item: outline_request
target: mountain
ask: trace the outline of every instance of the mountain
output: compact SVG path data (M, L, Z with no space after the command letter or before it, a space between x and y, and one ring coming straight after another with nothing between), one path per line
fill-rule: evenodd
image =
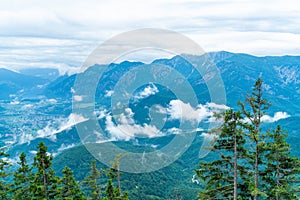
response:
M0 70L0 100L2 95L8 101L0 101L0 131L1 145L6 145L12 158L17 157L23 150L32 157L38 143L43 140L49 148L50 153L55 154L54 166L59 172L64 165L68 165L75 173L77 179L82 180L89 170L89 165L94 157L88 152L83 143L91 148L106 147L108 141L125 151L142 153L154 151L168 145L176 135L194 133L195 137L186 151L178 152L178 160L170 165L155 172L140 174L124 173L122 179L126 188L133 199L166 199L177 190L186 199L192 199L198 191L199 185L192 181L194 174L193 170L200 160L199 152L204 138L203 134L208 128L209 115L215 108L225 106L212 104L209 88L205 80L209 80L217 74L202 74L193 68L192 63L202 67L209 57L210 65L215 65L220 74L226 93L226 105L236 109L238 100L243 101L258 77L262 78L264 82L264 96L273 104L265 117L265 129L281 124L283 128L289 132L288 141L291 145L293 154L299 156L299 150L300 90L300 56L271 56L259 57L246 54L239 54L223 51L210 53L200 56L190 55L178 56L168 59L157 59L149 65L138 62L132 62L112 63L107 66L95 65L90 67L83 73L46 78L49 71L30 70L19 73L6 70ZM178 96L186 98L187 90L181 79L185 79L194 91L197 102L191 103L178 100ZM196 126L191 125L198 112L204 112L202 122ZM181 132L186 121L195 129ZM183 108L180 113L183 120L181 125L177 110L178 106ZM10 97L11 93L20 100L14 102ZM96 76L105 67L101 77ZM204 159L210 159L214 156L210 154ZM140 85L131 85L136 80ZM98 161L98 165L104 168L104 165ZM210 72L209 69L203 69L204 72ZM191 63L184 59L188 57Z
M200 186L195 182L192 181L194 173L193 170L198 164L198 154L199 146L201 146L202 138L198 135L189 150L178 160L167 167L158 170L153 172L139 174L122 172L121 182L122 186L122 190L125 190L129 192L129 199L135 199L140 200L145 199L153 200L173 198L175 192L183 199L196 200L197 194ZM87 150L84 146L78 146L67 150L63 153L56 156L53 162L53 166L56 171L61 171L66 164L72 169L74 170L75 178L81 181L89 173L90 167L89 165L94 158ZM120 148L125 149L130 152L134 152L138 153L149 152L156 150L150 144L156 144L158 149L168 144L174 137L174 135L161 138L145 139L139 141L139 143L129 142L113 142ZM99 169L104 169L108 167L97 160L97 165ZM102 144L91 144L90 148L97 148L97 145L104 145Z
M246 54L235 54L227 52L217 52L215 53L210 53L210 56L220 71L226 88L227 99L230 106L233 106L234 100L232 99L243 99L245 95L250 89L252 87L252 83L260 76L264 81L265 97L269 99L272 103L271 110L279 110L283 108L288 112L295 115L300 108L299 106L300 100L300 56L284 56L274 57L270 56L262 57L258 57Z
M285 107L289 113L296 114L296 111L300 109L300 56L271 56L259 57L246 54L237 54L223 51L209 53L204 56L189 56L196 62L201 62L208 57L217 67L224 83L228 105L235 107L236 99L244 99L246 93L251 90L252 84L259 76L264 80L265 96L273 102L272 111ZM158 64L170 66L185 76L189 76L189 79L193 87L197 87L195 91L199 92L203 91L202 97L204 96L203 103L209 99L205 82L199 84L199 77L195 76L198 74L192 72L192 65L185 60L180 56L176 56L170 59L159 59L152 62L152 64ZM122 63L109 65L107 71L103 76L102 82L98 85L96 97L103 97L106 91L112 90L117 81L127 72L142 64L138 62L129 62L127 61ZM71 96L71 89L74 85L76 75L68 77L64 77L56 80L47 87L47 94L49 90L61 97L64 93L69 99ZM97 72L97 66L93 66L88 69L88 73L92 71ZM291 106L286 107L287 104Z
M75 80L77 75L75 74L70 76L66 75L58 77L57 79L48 84L45 88L43 93L46 97L51 98L57 98L66 99L70 100L72 97L72 87L74 87Z
M10 99L17 96L25 95L32 96L36 95L42 86L47 83L47 80L37 77L23 74L12 71L6 69L0 68L0 100L3 99Z
M59 77L60 75L58 70L57 69L49 68L27 68L19 70L20 73L26 75L32 76L51 81L53 81Z

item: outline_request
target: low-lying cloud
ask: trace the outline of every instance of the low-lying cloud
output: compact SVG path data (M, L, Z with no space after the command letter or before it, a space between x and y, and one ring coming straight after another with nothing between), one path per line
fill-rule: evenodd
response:
M158 88L152 83L149 83L151 84L146 87L140 92L134 96L134 99L138 100L146 98L159 92Z
M170 116L171 121L172 120L177 120L190 121L193 123L198 123L201 121L205 120L209 120L209 118L213 117L213 113L222 110L228 109L230 108L225 105L220 105L213 103L208 103L204 105L200 104L195 108L190 105L190 103L185 103L180 100L171 100L169 104L167 111Z
M111 139L116 140L127 140L125 141L132 139L137 136L155 137L162 136L162 132L159 130L154 126L146 124L140 125L141 124L136 124L133 118L133 113L131 109L127 108L126 110L125 108L125 113L122 113L117 120L117 124L114 123L111 115L107 115L106 118L106 129L110 135Z
M272 117L268 115L264 115L261 120L263 121L261 122L270 123L271 123L279 121L279 120L288 118L291 116L288 113L284 112L276 112L273 117Z
M74 113L72 113L67 117L69 118L61 119L62 118L55 120L57 121L48 123L48 125L42 129L37 131L37 136L34 138L48 138L54 140L56 140L56 134L61 132L65 130L69 130L72 127L77 124L89 120L85 118L82 115Z
M175 127L171 127L167 129L160 130L157 126L150 124L138 124L134 119L134 113L130 108L126 108L123 113L119 115L113 116L109 111L105 110L94 112L98 119L104 119L105 123L105 129L109 135L109 140L129 140L139 136L146 137L157 137L170 134L182 134L184 131L179 128ZM194 109L189 103L185 103L180 100L171 100L167 108L165 108L160 105L155 105L155 112L157 112L169 116L169 120L183 120L189 123L198 123L202 121L206 121L209 122L209 119L213 117L213 113L226 109L228 109L228 107L224 105L220 105L213 103L208 103L204 105L199 105ZM202 131L203 129L199 128L191 131ZM149 94L150 92L146 93Z

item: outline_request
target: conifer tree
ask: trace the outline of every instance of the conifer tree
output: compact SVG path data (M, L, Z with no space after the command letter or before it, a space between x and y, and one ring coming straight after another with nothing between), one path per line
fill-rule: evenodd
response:
M128 200L127 192L122 193L121 190L121 179L120 164L120 160L122 157L122 155L120 153L111 164L111 166L108 171L107 173L108 181L107 179L107 184L105 192L106 196L105 195L104 200ZM116 181L117 183L117 187L115 187L113 183Z
M103 170L99 171L96 166L96 160L93 160L90 167L90 172L89 177L88 175L82 183L88 185L91 190L91 200L98 200L102 199L102 191L101 193L102 186L99 185L99 181L100 177L104 174L104 171Z
M107 182L106 191L105 189L106 195L105 200L128 200L127 193L127 192L122 193L121 190L121 178L120 165L120 161L122 157L122 154L119 154L111 164L111 166L106 174L108 178ZM117 187L114 186L114 181L118 182L117 183Z
M213 146L212 152L219 153L219 157L210 162L201 162L197 171L196 169L197 174L206 184L203 191L199 194L199 199L273 199L279 200L288 199L297 199L295 186L300 175L300 159L290 155L290 147L286 141L287 134L282 132L281 127L277 126L277 130L264 132L262 128L262 119L271 103L262 97L262 80L258 79L255 84L251 95L248 95L245 103L238 103L241 107L241 111L235 112L229 110L225 112L223 125L220 133Z
M292 184L296 181L299 176L300 172L300 162L299 158L293 157L290 154L290 145L286 141L287 134L282 131L279 124L275 130L268 133L270 140L266 143L266 147L270 152L266 155L267 163L264 179L268 183L267 185L266 192L268 196L268 199L284 200L293 199L299 199L296 195Z
M58 186L59 178L55 176L55 172L52 168L51 169L53 156L52 155L48 155L47 150L47 145L46 147L42 141L38 146L38 151L35 156L33 165L36 169L36 174L35 172L34 177L30 187L33 194L33 199L52 199L56 197L59 193L57 186Z
M246 174L247 168L246 170L244 155L246 152L244 145L246 142L243 135L241 117L240 112L234 112L230 109L218 116L219 120L221 118L225 121L218 132L218 130L212 130L212 135L217 131L219 134L212 148L212 151L219 154L219 158L209 162L201 162L198 170L196 170L198 176L205 182L205 189L199 193L199 199L232 199L236 200L238 196L243 197L249 196L249 194L245 188L247 188Z
M262 118L266 113L267 109L269 108L270 104L267 100L263 98L263 82L261 78L258 78L255 83L250 95L247 95L246 102L244 103L239 102L243 114L245 119L248 123L244 126L245 130L248 134L247 139L249 143L248 148L248 156L250 165L252 165L252 169L249 174L249 177L252 177L252 181L250 181L250 189L254 200L257 200L259 196L264 196L266 195L263 190L259 184L263 180L261 176L262 172L259 171L264 167L263 159L267 150L263 147L265 147L266 134L262 132L261 126L262 124Z
M20 166L14 174L14 182L13 187L14 199L30 200L32 195L30 192L30 182L32 178L32 174L31 169L27 163L26 159L26 155L23 151L20 156L19 158L20 160L18 163Z
M62 172L63 174L63 176L61 180L60 193L60 197L61 199L70 200L82 200L86 199L84 196L84 195L80 189L78 184L74 178L73 175L73 173L69 167L65 167Z
M7 162L6 158L7 159L9 155L5 153L3 148L0 148L0 199L3 200L8 199L8 195L10 187L8 183L4 180L9 176L9 173L5 170L11 165Z

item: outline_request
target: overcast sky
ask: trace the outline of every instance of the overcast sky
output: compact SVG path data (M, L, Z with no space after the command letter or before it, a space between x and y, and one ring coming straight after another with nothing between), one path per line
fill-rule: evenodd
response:
M67 0L1 0L0 5L0 67L15 69L26 67L56 67L63 71L73 71L78 69L92 50L102 42L120 33L140 28L161 28L176 31L187 36L196 42L206 51L217 51L222 50L247 53L258 55L300 55L300 3L296 0L183 0L153 0L149 1L135 0L87 0L83 1Z

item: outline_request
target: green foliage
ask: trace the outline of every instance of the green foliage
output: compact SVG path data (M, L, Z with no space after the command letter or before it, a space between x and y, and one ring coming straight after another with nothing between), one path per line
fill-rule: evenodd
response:
M20 158L19 156L20 161L17 163L21 166L18 169L14 174L14 182L12 192L13 190L13 195L15 199L30 200L32 196L32 194L30 190L30 182L33 177L33 175L31 171L31 169L27 163L25 153L21 153Z
M122 157L121 153L120 155L119 155L115 158L114 162L111 163L111 166L108 171L107 174L108 179L106 188L105 193L105 197L102 199L107 200L128 200L128 196L127 192L124 192L122 195L121 188L121 182L120 177L121 179L120 166L120 160ZM116 178L117 179L117 183L118 187L114 186L113 182Z
M96 161L90 162L93 158L84 147L77 147L57 157L55 168L52 166L53 156L47 153L47 148L44 144L40 143L32 165L28 165L24 152L20 156L19 167L15 172L10 174L7 169L10 165L7 160L8 155L0 148L0 199L13 199L17 200L36 199L40 200L57 199L61 200L82 199L109 200L147 199L151 200L166 199L195 199L198 185L191 182L191 166L195 166L199 161L195 159L198 155L198 149L202 142L201 137L196 137L190 149L183 154L181 158L169 166L154 172L141 174L120 173L120 163L121 155L114 160L109 168ZM228 110L215 116L223 122L222 127L211 131L217 137L212 147L212 153L201 162L196 172L200 180L201 190L197 198L205 199L298 199L296 194L300 175L300 160L292 156L290 145L286 142L287 134L279 126L274 130L265 131L262 127L262 118L271 104L262 97L262 80L258 78L251 94L247 96L245 103L239 103L241 109L237 111ZM118 145L129 151L136 152L145 152L145 147L131 146L126 143L119 142ZM154 144L166 144L174 138L170 136L162 139L156 138ZM156 150L147 147L150 152ZM75 180L82 181L82 186ZM57 176L56 170L61 177ZM97 165L102 167L98 169Z
M204 182L203 189L199 194L199 199L275 199L298 199L296 192L296 183L300 173L300 158L292 157L290 153L290 147L286 140L287 134L283 133L279 125L275 131L263 132L261 127L262 123L262 119L270 105L268 101L262 97L262 80L258 79L255 83L252 93L247 96L245 103L238 103L241 107L241 111L233 112L232 109L218 115L219 119L223 119L223 124L220 129L215 142L211 151L219 153L219 157L209 162L201 162L198 169L196 171L199 178Z
M45 146L43 142L41 142L38 146L38 151L35 156L33 165L36 169L36 173L33 174L33 181L32 181L30 186L33 196L34 199L53 199L59 195L58 187L59 179L55 174L54 170L51 168L53 156L52 155L48 155L47 151L47 147Z
M60 186L59 191L60 189L60 193L59 197L62 199L69 200L82 200L86 199L77 182L74 178L73 175L73 173L69 167L65 167L63 171L62 170L63 176L60 182Z
M101 189L104 187L101 185L99 185L99 181L100 177L104 174L104 171L103 170L99 171L96 166L96 160L93 160L90 167L90 172L88 176L87 176L83 182L83 184L88 185L90 190L90 194L92 195L89 195L90 199L95 200L100 200L101 198Z
M278 124L276 130L267 133L271 140L266 143L266 147L268 150L268 154L266 155L267 163L265 173L263 178L267 184L266 194L268 195L269 199L299 199L295 194L295 188L292 187L296 185L291 184L298 180L296 174L300 175L300 161L298 158L290 156L290 145L286 141L287 134L282 131L280 126Z
M211 134L218 134L215 142L212 148L212 152L218 152L219 157L210 162L200 162L199 167L196 171L199 178L204 181L204 190L199 193L199 199L233 199L235 192L241 197L245 198L250 194L244 189L248 187L247 176L248 166L243 164L246 162L245 158L246 150L244 146L246 142L242 130L243 124L240 112L234 112L231 110L227 110L216 117L224 121L220 129L211 131Z
M194 200L197 199L198 185L191 181L193 174L192 174L194 167L198 162L197 158L199 153L199 147L202 143L204 139L200 136L199 132L192 145L182 157L167 167L150 173L135 174L123 172L121 174L121 186L122 192L127 191L129 199L143 200L146 199L148 200L167 199L174 196L174 187L177 190L179 195L184 199ZM85 179L84 177L90 174L90 164L94 158L84 146L78 146L66 151L63 153L55 157L53 163L53 168L57 171L61 171L63 166L67 164L74 172L74 176L76 180L81 181ZM119 141L114 143L127 151L136 152L144 152L148 147L133 144L132 146L130 142ZM106 175L109 170L105 170L104 174L97 180L102 189L102 195L104 198L108 177ZM153 138L149 143L166 145L173 136L171 136L159 138ZM84 184L83 190L85 194L91 197L90 187ZM101 171L100 169L107 169L107 166L97 161L97 168ZM118 187L117 179L114 179L113 183L115 187ZM102 145L100 144L90 144L89 148L93 148L92 145ZM125 154L122 159L126 159L126 154Z
M251 94L247 96L245 103L238 103L241 107L241 111L244 116L243 117L247 122L244 126L244 131L247 136L248 145L247 152L248 162L251 166L248 176L253 179L249 181L251 194L255 200L257 200L259 196L263 197L266 196L263 186L264 186L263 180L262 173L265 163L265 155L267 151L265 147L265 140L267 140L267 134L262 132L261 126L262 124L262 118L270 106L271 105L268 100L263 98L263 88L262 90L263 83L262 79L258 78L253 86Z
M0 199L8 199L8 193L10 186L5 180L5 178L7 178L10 174L5 170L11 165L7 162L6 158L7 159L9 155L5 153L3 148L0 148Z

